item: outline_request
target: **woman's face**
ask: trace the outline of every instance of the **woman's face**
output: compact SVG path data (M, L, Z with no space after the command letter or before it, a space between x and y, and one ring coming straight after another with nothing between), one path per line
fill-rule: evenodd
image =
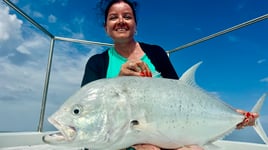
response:
M107 33L114 41L115 42L123 42L131 40L133 40L133 37L136 31L136 24L133 12L130 6L126 3L122 2L118 2L118 3L113 4L110 8L108 12L105 28L105 29Z

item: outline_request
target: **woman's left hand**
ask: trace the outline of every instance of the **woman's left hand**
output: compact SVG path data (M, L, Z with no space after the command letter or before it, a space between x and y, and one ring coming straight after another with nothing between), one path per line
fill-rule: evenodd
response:
M237 109L236 111L241 114L245 116L244 120L240 123L236 125L238 126L235 128L240 129L241 129L247 126L251 126L255 125L256 119L257 117L258 119L259 115L258 113L248 112L243 110Z
M119 76L137 76L148 77L152 77L152 74L147 64L144 62L140 60L133 60L129 61L122 65L119 73Z

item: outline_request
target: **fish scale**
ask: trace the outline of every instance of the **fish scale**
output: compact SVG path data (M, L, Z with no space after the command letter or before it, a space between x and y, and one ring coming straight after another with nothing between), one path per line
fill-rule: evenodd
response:
M237 124L241 123L245 117L235 111L236 110L215 96L198 87L194 80L195 72L201 62L195 65L186 71L179 80L166 79L162 78L132 77L120 77L108 79L101 79L90 83L86 85L79 90L64 103L59 110L50 117L49 121L61 132L53 135L47 135L43 137L44 142L51 144L56 144L83 147L87 147L91 150L100 150L104 149L115 150L122 149L138 143L149 143L164 148L178 148L182 146L195 144L204 147L209 146L215 141L230 133L235 129ZM256 125L258 132L264 141L268 143L267 136L258 122ZM267 94L264 94L253 109L259 111L262 104Z

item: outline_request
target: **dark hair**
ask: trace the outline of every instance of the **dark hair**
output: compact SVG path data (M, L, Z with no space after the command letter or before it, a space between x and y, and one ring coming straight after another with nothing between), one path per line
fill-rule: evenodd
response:
M100 0L97 6L98 8L99 6L101 16L104 16L102 17L103 21L103 25L106 25L106 22L109 10L112 5L119 2L123 2L128 4L131 8L133 12L134 18L137 25L137 20L136 11L137 5L138 5L136 1L130 0Z

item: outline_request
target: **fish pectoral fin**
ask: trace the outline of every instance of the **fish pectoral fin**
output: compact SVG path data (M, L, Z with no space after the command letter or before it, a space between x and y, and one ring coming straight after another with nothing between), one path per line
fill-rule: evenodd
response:
M143 121L135 119L130 121L130 126L133 130L140 131L145 130L146 127L147 129L147 123Z
M174 140L170 139L169 138L167 135L158 130L156 125L155 123L151 123L145 122L141 120L132 120L131 123L131 128L133 132L139 134L146 135L146 137L150 138L150 137L152 138L157 137L161 137L167 139L169 139L170 142Z
M130 128L135 131L137 132L141 132L141 131L145 133L145 132L149 134L150 133L155 133L157 131L154 124L152 123L148 123L146 120L142 119L134 119L130 121Z
M139 125L139 121L137 120L134 120L130 121L130 123L132 127L138 125Z

